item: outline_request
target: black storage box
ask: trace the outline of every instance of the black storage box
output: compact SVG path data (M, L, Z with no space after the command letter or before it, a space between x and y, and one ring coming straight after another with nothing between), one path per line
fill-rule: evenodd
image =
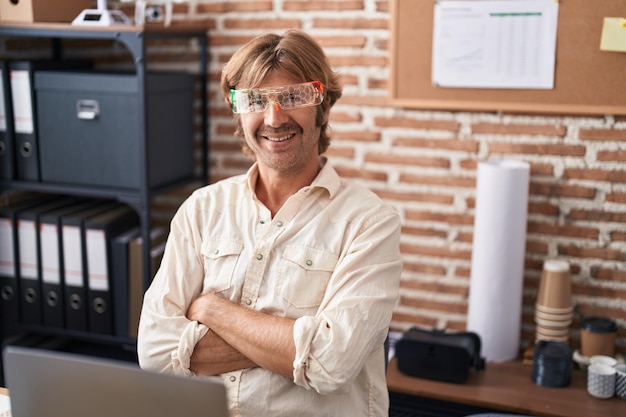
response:
M471 370L477 371L485 368L485 360L480 356L481 346L481 340L479 335L473 332L446 333L438 330L429 330L413 327L404 333L403 337L395 344L398 369L405 374L422 378L462 384L467 378Z
M138 91L138 77L134 74L90 73L42 71L35 73L35 84L39 135L41 182L140 189L142 182L141 154L145 151L141 143L140 130L145 128L147 144L148 186L153 187L164 185L192 177L194 172L194 78L192 74L180 73L146 73L145 112L146 120L139 120L142 101Z

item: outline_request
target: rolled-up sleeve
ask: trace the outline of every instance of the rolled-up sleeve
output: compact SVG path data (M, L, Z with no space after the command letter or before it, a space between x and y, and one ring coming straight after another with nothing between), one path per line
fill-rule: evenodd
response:
M184 204L172 220L170 233L160 267L144 296L139 326L137 345L139 363L142 368L183 375L191 375L190 367L190 358L197 343L208 331L208 327L186 318L186 312L192 300L198 296L202 288L203 272L202 264L192 243L194 234L188 226L187 217Z
M315 316L304 316L297 319L294 326L293 337L296 349L293 377L296 384L323 394L332 393L343 393L348 390L372 352L380 347L385 339L393 311L397 302L401 267L401 260L399 248L400 226L398 214L390 209L370 215L344 256L340 259L328 285L323 303Z

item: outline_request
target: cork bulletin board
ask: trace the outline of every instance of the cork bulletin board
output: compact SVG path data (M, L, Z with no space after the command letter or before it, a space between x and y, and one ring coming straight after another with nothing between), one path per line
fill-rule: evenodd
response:
M624 0L559 0L554 89L529 89L453 88L433 86L431 78L434 0L391 0L391 50L390 101L392 105L410 108L442 110L493 111L537 113L626 115L626 53L599 50L604 17L626 17L626 5Z

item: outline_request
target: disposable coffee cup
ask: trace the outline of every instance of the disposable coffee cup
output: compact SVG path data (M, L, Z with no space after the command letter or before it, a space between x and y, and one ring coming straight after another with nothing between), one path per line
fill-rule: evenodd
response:
M616 372L615 394L616 396L622 399L626 399L626 364L618 364L615 368Z
M546 260L543 267L537 299L537 304L553 311L559 311L563 312L572 307L571 292L571 288L570 267L568 262L564 260Z
M569 325L572 323L572 319L562 320L556 321L558 320L549 320L541 318L537 316L534 321L539 325L545 328L552 329L556 329L569 328Z
M538 307L535 311L535 317L538 319L553 321L561 322L563 321L567 321L571 322L573 317L573 312L571 311L566 313L560 314L548 313Z
M616 369L607 365L597 364L589 365L588 371L587 390L589 394L597 398L607 399L613 397L615 393Z
M581 355L589 357L599 355L603 355L613 357L615 350L615 340L617 329L616 322L608 318L596 317L590 317L582 320L580 327L581 349Z
M595 355L590 357L589 361L590 365L596 364L600 364L612 367L616 367L618 363L617 359L613 357L604 355Z

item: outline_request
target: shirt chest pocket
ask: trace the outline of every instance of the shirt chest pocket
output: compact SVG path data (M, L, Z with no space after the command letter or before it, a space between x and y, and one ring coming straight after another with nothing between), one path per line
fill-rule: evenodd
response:
M319 306L325 293L329 280L338 260L337 256L331 253L308 247L298 246L288 246L282 256L279 275L279 281L275 291L296 308L310 308Z
M203 292L210 290L214 292L218 292L228 290L232 285L235 267L239 257L243 249L243 244L236 239L230 238L211 238L203 242L202 247L202 253L204 260L205 275L203 286Z

